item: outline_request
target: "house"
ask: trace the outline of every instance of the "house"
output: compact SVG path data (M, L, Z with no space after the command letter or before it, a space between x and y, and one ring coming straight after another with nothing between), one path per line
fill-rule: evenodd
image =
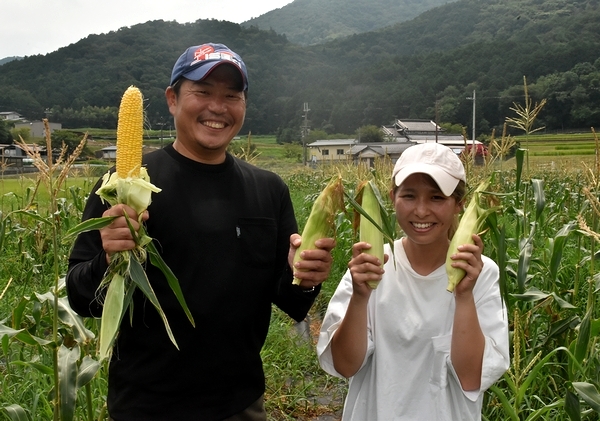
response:
M0 144L0 162L4 165L8 167L20 168L31 165L33 161L27 154L25 150L19 145L13 143L9 145L5 144ZM33 151L38 151L42 157L47 156L45 147L35 144L29 144L28 147Z
M356 163L363 162L372 167L376 158L383 158L387 156L394 161L398 158L405 149L415 144L409 141L385 142L359 143L357 139L331 139L329 140L318 140L307 145L310 151L310 157L309 161L313 163L322 163L349 162Z
M8 111L6 112L0 112L0 119L11 121L15 121L22 120L22 117L16 112L12 111Z
M407 148L414 145L414 143L409 141L400 141L398 142L388 142L366 143L355 144L348 152L353 163L364 163L370 167L373 167L376 159L381 159L387 157L394 163Z
M382 130L386 136L397 141L403 140L418 143L440 143L449 147L459 154L464 150L466 145L477 145L477 151L485 149L482 143L476 140L465 140L462 134L451 134L445 133L445 130L431 120L407 119L397 119L392 125L386 126L382 126Z
M466 146L470 148L475 144L478 155L485 155L487 151L484 145L476 140L465 140L461 134L449 134L432 120L406 119L398 119L392 125L381 128L385 136L390 141L367 143L361 143L355 139L340 139L318 140L307 145L310 151L310 157L309 161L313 163L338 162L344 161L356 163L365 163L369 166L373 166L375 159L387 157L394 163L407 148L416 144L427 143L440 143L452 148L457 155L462 153Z
M101 149L99 155L97 152L97 157L100 158L111 161L115 161L116 159L116 155L117 147L115 146L108 146Z
M312 163L349 161L349 157L348 152L352 146L359 142L355 139L330 139L328 140L318 140L307 145L309 149L309 157L308 161Z
M15 123L15 129L26 128L30 129L30 136L37 138L45 138L45 127L43 121L34 121L32 122L25 122ZM51 133L57 130L62 130L62 123L52 123L48 122L49 127Z

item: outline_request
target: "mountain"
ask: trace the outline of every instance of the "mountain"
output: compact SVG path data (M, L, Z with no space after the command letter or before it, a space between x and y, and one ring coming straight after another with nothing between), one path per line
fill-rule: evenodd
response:
M7 57L0 59L0 66L4 64L15 60L19 60L23 58L22 57L14 56L10 56L12 57Z
M410 20L428 10L451 2L456 0L296 0L281 8L273 10L243 23L244 27L256 26L261 29L267 30L271 29L280 34L284 34L291 42L304 45L312 45L355 34L368 32L398 23Z
M145 95L148 122L152 127L171 119L163 97L173 63L186 47L204 42L222 42L241 54L250 70L250 84L247 118L241 133L266 134L278 133L297 140L304 117L303 106L308 103L311 128L330 132L352 134L359 126L388 124L396 118L424 118L470 126L474 102L469 98L476 91L476 125L481 133L489 134L494 127L500 132L514 102L523 102L523 82L525 77L533 100L549 100L538 120L549 129L600 127L600 0L461 0L428 10L411 20L373 31L357 34L310 46L294 44L278 32L213 20L202 20L187 24L153 21L101 35L93 35L53 53L11 62L0 67L0 110L12 110L31 118L41 118L47 108L64 127L114 127L120 96L129 85L137 85ZM387 0L371 0L374 5Z

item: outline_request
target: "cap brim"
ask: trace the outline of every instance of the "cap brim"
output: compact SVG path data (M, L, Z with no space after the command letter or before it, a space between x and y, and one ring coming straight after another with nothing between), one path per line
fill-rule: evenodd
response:
M451 196L456 188L460 180L452 176L442 169L437 166L423 163L414 163L402 168L399 172L395 174L394 179L396 186L400 186L410 175L417 173L422 173L431 176L445 196Z
M245 78L242 70L234 63L230 61L221 60L221 61L208 62L204 63L200 66L182 75L186 79L193 81L198 81L202 80L208 76L214 69L221 65L230 65L239 71L242 82L242 91L247 90L247 82Z

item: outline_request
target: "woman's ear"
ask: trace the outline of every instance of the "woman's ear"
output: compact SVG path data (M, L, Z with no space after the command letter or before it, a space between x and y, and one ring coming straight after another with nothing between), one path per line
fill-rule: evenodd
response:
M455 210L455 214L458 214L464 210L465 200L465 199L462 200L457 202L456 205Z

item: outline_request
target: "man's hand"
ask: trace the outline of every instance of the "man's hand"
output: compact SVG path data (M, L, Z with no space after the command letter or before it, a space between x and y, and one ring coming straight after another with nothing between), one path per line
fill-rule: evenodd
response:
M294 266L293 262L296 250L301 245L301 236L298 234L292 234L290 238L290 249L288 257L289 264L296 278L301 279L301 288L309 289L318 285L325 281L329 275L333 260L331 255L331 251L335 246L335 240L332 238L323 238L316 241L315 245L317 249L306 250L301 253L301 259Z
M109 225L100 230L103 248L107 256L107 261L109 261L111 255L117 252L134 249L136 245L126 219L124 215L127 214L130 222L135 231L138 231L140 227L138 220L138 216L135 210L128 206L123 204L117 204L104 212L102 217L117 216ZM142 215L142 221L147 220L149 216L147 210Z

